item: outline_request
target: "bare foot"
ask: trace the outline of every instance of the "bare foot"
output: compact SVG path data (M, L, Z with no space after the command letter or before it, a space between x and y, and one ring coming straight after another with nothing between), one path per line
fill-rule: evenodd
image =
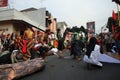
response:
M83 60L81 58L77 58L78 62L79 61Z

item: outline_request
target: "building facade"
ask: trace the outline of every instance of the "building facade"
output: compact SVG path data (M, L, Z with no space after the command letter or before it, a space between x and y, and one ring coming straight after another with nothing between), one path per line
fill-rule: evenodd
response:
M63 36L63 34L68 26L66 22L57 22L57 29L59 29L61 33L62 38Z
M48 27L52 32L56 33L56 22L52 16L50 14L48 19L47 16L49 15L46 15L48 11L47 12L46 8L34 9L36 8L28 8L30 9L21 10L23 11L18 11L14 9L12 9L0 10L0 33L2 33L4 31L7 33L17 32L18 34L22 34L25 29L25 27L30 26L30 27L34 27L36 30L40 30L45 31ZM50 19L50 23L48 24L47 20ZM46 25L47 24L49 25Z

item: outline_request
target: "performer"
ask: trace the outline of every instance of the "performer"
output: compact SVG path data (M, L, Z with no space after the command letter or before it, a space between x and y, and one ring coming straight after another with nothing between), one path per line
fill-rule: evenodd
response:
M95 64L96 66L97 67L101 68L103 66L101 62L99 61L99 57L101 53L100 49L100 45L97 44L97 39L91 35L94 35L89 33L88 32L88 37L89 41L86 47L87 51L85 56L84 56L83 60L88 63L88 69L90 69L94 68Z
M24 55L24 59L26 60L31 58L31 55L30 50L34 45L34 36L33 38L34 34L34 32L30 29L32 28L26 27L26 30L24 31L23 38L23 46L22 51Z

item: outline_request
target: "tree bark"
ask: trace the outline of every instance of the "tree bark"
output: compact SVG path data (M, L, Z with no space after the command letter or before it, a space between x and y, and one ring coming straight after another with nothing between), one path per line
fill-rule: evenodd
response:
M25 76L35 72L39 70L42 70L45 66L45 62L40 59L41 58L35 58L37 59L27 60L29 61L20 62L12 64L10 64L0 65L0 80L11 80Z

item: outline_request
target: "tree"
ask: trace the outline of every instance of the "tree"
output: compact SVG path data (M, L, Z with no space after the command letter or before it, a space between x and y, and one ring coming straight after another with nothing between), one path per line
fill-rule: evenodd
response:
M74 26L71 30L72 32L76 32L79 33L80 32L80 28L79 28L76 26Z
M82 25L80 28L80 32L81 31L85 33L85 29Z
M115 3L120 5L120 1L118 0L112 0L112 2L116 2Z

